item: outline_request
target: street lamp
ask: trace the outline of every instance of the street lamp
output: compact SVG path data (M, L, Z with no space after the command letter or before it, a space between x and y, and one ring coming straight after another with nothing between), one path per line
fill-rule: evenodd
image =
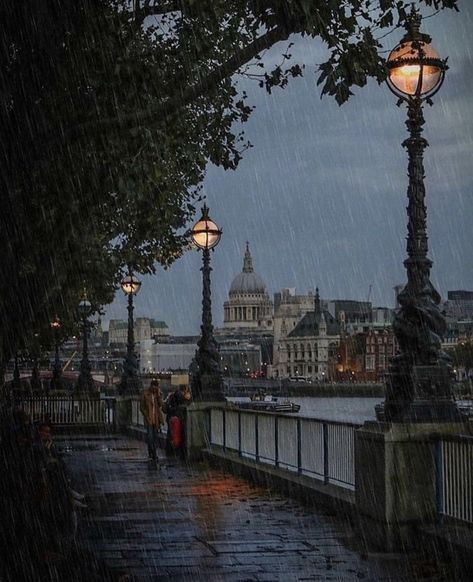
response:
M80 392L95 392L95 387L91 372L91 366L88 357L88 329L89 325L88 318L92 310L92 306L88 299L85 290L77 309L78 314L82 321L83 343L82 357L80 365L80 370L77 385L77 390Z
M128 298L128 324L127 351L123 366L122 378L119 387L120 393L139 393L142 386L140 378L138 376L138 361L134 350L135 346L134 336L133 303L133 297L138 294L141 287L141 282L132 272L130 267L129 274L125 276L121 282L121 287L124 293Z
M211 271L210 262L210 251L219 243L222 232L216 224L210 219L207 206L204 204L201 217L191 230L192 240L197 247L202 250L203 258L203 265L201 269L203 276L203 291L201 337L198 342L198 347L192 367L192 390L194 400L207 401L224 401L222 375L218 350L213 334L211 303L210 275Z
M61 322L57 314L50 323L50 328L54 331L55 353L55 358L54 362L52 378L51 383L51 389L57 390L62 388L62 369L59 354L59 332L61 328Z
M400 352L391 362L388 378L384 414L385 420L397 422L429 422L462 420L453 398L451 360L441 348L441 340L446 330L446 322L438 307L441 298L429 279L432 262L427 256L428 252L423 157L423 153L429 142L422 136L424 120L422 107L424 102L432 104L431 98L439 89L443 82L447 66L430 44L430 38L420 32L421 16L414 8L406 22L406 34L399 44L390 54L387 61L388 75L387 84L391 91L399 98L398 105L406 102L408 115L406 125L410 135L402 144L408 151L408 215L407 258L404 262L407 272L407 283L398 297L400 306L394 318L393 329L399 344Z

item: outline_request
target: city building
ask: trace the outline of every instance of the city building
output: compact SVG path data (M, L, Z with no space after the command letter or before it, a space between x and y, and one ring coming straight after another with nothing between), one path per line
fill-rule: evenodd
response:
M398 344L395 335L390 327L385 329L371 329L365 336L365 379L382 380L389 367L391 358L395 355L398 350Z
M195 355L197 348L197 337L190 337L188 338L175 338L165 341L158 341L151 339L142 340L139 345L139 362L140 372L144 374L164 372L188 371L190 365Z
M267 368L272 362L273 354L273 303L268 293L264 280L254 271L251 253L247 242L243 260L243 269L233 280L229 289L228 300L224 302L224 326L215 330L214 335L219 347L221 357L222 371L228 376L266 376Z
M169 329L167 325L164 321L159 321L148 318L136 318L134 321L134 332L135 344L147 340L151 340L157 337L164 338L169 336ZM126 345L127 341L128 327L128 322L124 320L111 319L109 323L109 329L108 333L109 345L113 347Z
M273 331L273 304L266 289L266 285L262 278L253 269L252 257L247 243L243 261L243 269L233 280L230 287L228 300L224 304L224 320L223 329L219 332L225 334L236 332L248 335L259 335Z
M371 302L367 302L352 300L332 300L327 302L327 308L331 315L340 325L341 329L351 333L355 333L368 330L372 321L372 306Z
M272 377L279 378L303 377L308 380L315 380L322 381L331 379L335 368L338 347L340 339L340 326L330 312L324 308L317 288L313 303L312 310L306 312L300 320L292 329L288 331L286 323L281 328L281 334L275 348L274 361L271 371Z
M295 288L283 288L281 291L274 294L274 322L273 327L274 341L274 345L278 345L281 338L287 336L288 333L294 329L296 325L302 318L305 314L314 309L314 293L310 290L307 295L298 295Z
M464 320L473 320L473 291L459 290L448 291L447 296L447 300L444 306L447 317L453 320L459 321Z
M338 350L335 379L339 381L361 381L378 382L383 381L388 370L391 359L398 351L398 344L391 326L382 327L372 327L367 331L349 335L343 334Z
M266 374L266 366L263 360L261 345L247 341L235 339L228 339L219 344L219 350L221 361L221 368L224 376L237 377L264 377Z

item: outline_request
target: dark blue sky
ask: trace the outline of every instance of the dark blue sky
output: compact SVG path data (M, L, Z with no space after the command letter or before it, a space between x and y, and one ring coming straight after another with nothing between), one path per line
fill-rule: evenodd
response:
M245 243L249 240L255 269L263 277L271 294L283 287L296 287L301 294L318 285L323 298L351 298L365 301L372 283L371 299L375 305L393 305L393 285L405 281L403 261L405 255L407 167L406 154L400 144L406 136L404 107L396 108L396 99L385 86L372 81L340 108L327 96L321 100L314 69L323 59L323 47L319 41L294 37L293 60L306 65L305 78L293 80L287 88L268 94L253 83L240 78L239 87L246 90L255 109L244 131L254 147L246 152L238 169L232 173L210 166L204 184L212 218L224 229L221 241L212 256L212 277L214 325L222 325L223 307L233 277L241 270ZM424 21L423 29L433 37L433 45L443 57L448 55L450 68L433 107L425 107L425 136L430 143L425 159L430 255L434 262L432 280L443 296L448 289L473 289L473 230L471 226L473 214L473 123L472 106L473 84L473 44L471 37L473 10L471 0L460 0L461 15L447 11ZM136 315L164 319L174 334L198 333L201 315L201 255L193 250L180 259L171 269L143 279L142 290L136 301ZM125 301L120 292L104 318L125 318ZM279 62L284 43L276 46L265 55L265 62ZM396 30L384 39L386 48L393 48L403 33Z

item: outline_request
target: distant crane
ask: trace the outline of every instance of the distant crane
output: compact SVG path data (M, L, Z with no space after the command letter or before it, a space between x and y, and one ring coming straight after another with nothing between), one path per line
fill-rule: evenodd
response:
M73 359L76 355L78 352L76 351L78 350L74 351L72 355L69 359L65 364L63 367L62 371L66 371Z

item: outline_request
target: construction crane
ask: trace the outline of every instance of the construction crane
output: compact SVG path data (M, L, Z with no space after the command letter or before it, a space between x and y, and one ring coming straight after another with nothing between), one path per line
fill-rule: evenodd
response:
M74 351L72 355L69 359L65 364L63 367L62 372L66 371L76 354L79 353L76 351L78 350Z

